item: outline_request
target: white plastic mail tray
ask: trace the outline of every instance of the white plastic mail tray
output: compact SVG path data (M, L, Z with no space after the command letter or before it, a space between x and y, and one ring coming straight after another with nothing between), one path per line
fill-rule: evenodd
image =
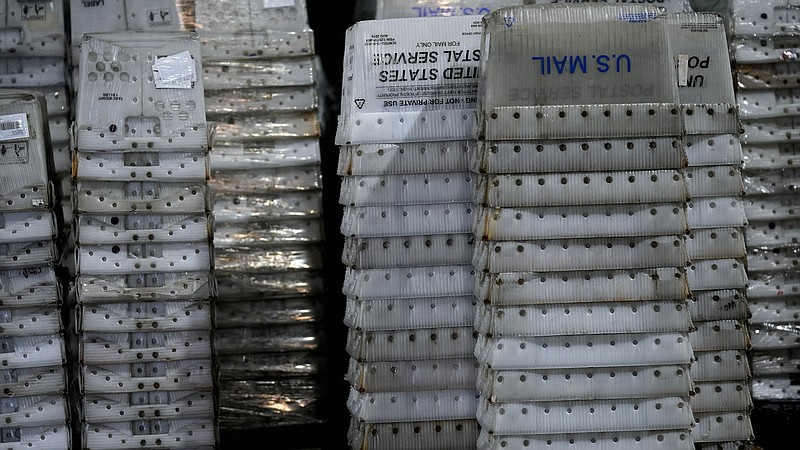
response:
M795 194L785 195L772 194L764 197L760 196L753 196L744 202L746 214L749 220L754 221L772 221L794 219L797 217L796 213L800 204L800 199Z
M745 214L747 202L741 198L737 197L714 197L710 198L689 199L687 206L687 216L690 229L718 228L723 227L743 227L748 225L748 219L753 219L749 214Z
M800 370L800 352L793 349L775 351L764 353L754 353L751 359L754 374L763 379L773 375L792 374Z
M760 400L775 400L779 401L794 400L800 399L800 388L792 384L792 375L783 375L785 376L757 377L752 381L753 398Z
M684 136L683 140L683 144L688 160L688 165L693 167L700 166L730 165L741 166L743 158L742 151L742 146L738 134L727 134L708 136L704 135Z
M664 397L652 399L624 399L563 402L509 403L492 403L482 397L478 409L478 421L488 432L500 435L525 435L575 433L591 433L605 431L636 431L663 430L688 431L693 421L692 411L685 397Z
M319 218L322 213L322 195L321 191L292 193L291 192L255 195L251 194L213 194L213 206L215 222L219 224L230 224L285 219Z
M170 361L192 360L209 358L211 354L211 337L209 331L195 331L191 332L172 332L168 333L158 332L120 333L94 332L86 332L81 334L81 356L84 364L91 365L117 364L128 363L156 363Z
M548 435L524 435L520 436L500 435L495 435L483 430L478 439L478 450L502 450L508 448L519 448L529 446L536 447L546 445L548 449L557 450L608 450L612 449L627 450L693 450L695 447L688 432L666 430L645 432L587 433Z
M473 234L452 234L427 236L356 238L346 237L341 261L347 266L359 269L387 268L392 267L415 267L423 265L438 266L465 264L470 263L473 251L474 239Z
M457 17L446 17L391 19L362 21L349 28L346 35L343 66L342 109L335 140L337 145L347 145L462 140L473 137L474 113L478 100L478 86L482 28L479 15Z
M55 217L50 211L22 211L20 212L0 212L0 244L18 243L54 239L56 235L55 228Z
M727 289L729 290L705 291L693 292L692 298L688 299L687 304L692 317L693 321L710 321L731 319L736 320L744 320L749 316L747 295L744 290Z
M62 365L65 360L64 344L63 339L60 335L51 335L49 336L37 336L15 337L7 338L3 349L3 353L0 353L0 363L4 368L9 370L26 368L58 366Z
M692 365L690 374L692 379L696 382L723 381L737 381L749 379L751 374L747 355L745 351L741 350L722 350L706 352L700 351L695 351L695 360Z
M753 400L750 393L750 384L745 380L741 380L737 382L699 382L695 383L694 394L691 398L690 402L693 412L697 413L708 412L731 411L747 411L752 409L753 405Z
M468 419L473 417L478 406L477 393L474 389L443 389L428 391L398 392L360 393L352 388L348 400L348 407L353 417L367 423L385 423Z
M210 210L210 195L206 186L202 183L170 183L157 181L145 182L126 182L84 181L78 180L72 195L75 213L100 214L106 215L137 212L159 214L197 214Z
M393 361L407 361L452 358L465 358L472 354L475 347L475 339L472 327L455 327L451 328L440 328L409 330L377 331L360 332L352 329L348 330L347 351L350 356L360 362Z
M477 362L472 358L452 358L424 361L359 362L350 358L346 380L359 392L410 392L432 390L445 388L450 389L474 389L475 383L479 373Z
M85 365L81 367L82 387L84 392L92 394L132 394L150 392L194 391L210 391L213 384L211 359L196 360L155 363L92 365Z
M219 60L275 58L309 56L314 54L314 38L313 31L309 29L302 30L282 31L273 29L261 31L250 31L241 29L217 32L213 30L200 30L201 53L204 60L210 61Z
M4 23L0 32L0 52L17 57L56 57L63 58L66 50L65 34L63 33L65 22L65 2L51 1L23 2L10 2L5 5L4 14L0 14L0 18Z
M699 322L695 324L696 330L688 335L692 346L695 352L729 350L748 350L751 344L747 326L743 322L734 320L721 320L710 322Z
M588 398L599 399L651 398L673 396L688 396L693 387L688 365L671 365L667 366L591 368L583 369L521 370L493 370L483 365L477 385L481 394L491 402L531 402L574 401Z
M544 273L521 272L517 273L483 274L475 279L475 295L485 303L497 306L506 305L540 305L554 303L588 303L614 299L618 301L659 300L680 299L688 297L689 292L685 273L677 267L642 270L566 272Z
M76 248L77 267L78 273L90 275L113 275L142 273L195 272L211 270L213 257L208 241L197 243L144 244L114 245L81 245Z
M272 353L301 351L303 352L319 350L327 336L323 325L315 323L304 323L291 325L276 325L259 328L243 328L221 329L215 330L214 341L216 355L247 355L255 353Z
M779 273L769 273L753 274L750 278L748 286L748 298L755 300L765 298L781 297L786 295L795 296L800 292L800 276L795 272Z
M741 259L746 257L747 253L745 249L745 236L742 228L721 228L717 229L707 229L691 230L687 237L687 247L691 261L706 259Z
M457 203L470 201L474 184L475 174L470 172L454 172L450 173L426 173L403 175L362 176L348 176L343 178L339 195L339 204L349 206L404 205L446 203Z
M203 61L203 80L205 88L210 91L225 89L246 88L259 88L312 86L317 79L313 56L296 58L285 58L273 60L259 60L245 61L233 59L228 59L220 61Z
M220 328L259 326L286 325L319 322L325 319L324 308L326 299L315 297L303 297L282 299L268 298L263 301L236 301L239 299L219 297L216 302L214 309L215 327Z
M169 430L165 432L159 430L149 434L134 434L134 421L113 423L109 422L87 423L82 425L83 441L89 447L95 447L112 446L117 449L131 450L149 446L156 446L168 444L171 448L201 450L212 450L216 445L216 427L213 419L209 416L209 418L180 420L159 420L160 427ZM144 429L150 431L150 426Z
M137 244L208 241L213 224L205 214L199 215L170 215L124 214L106 216L87 214L79 214L77 218L75 241L83 245L108 244Z
M630 302L611 302L580 304L554 304L539 306L503 306L499 307L487 306L479 307L475 319L475 330L482 334L491 337L503 337L571 335L593 335L619 333L649 333L686 332L692 328L692 321L684 300L668 301Z
M53 425L36 427L14 428L15 438L19 439L14 442L5 443L6 447L13 450L23 450L27 449L44 450L58 450L63 448L67 448L71 445L72 439L70 432L70 425L64 424L62 425Z
M777 32L791 32L800 30L800 16L796 10L797 3L793 0L771 0L761 1L755 4L745 0L734 0L730 5L733 15L732 31L740 35L759 34L770 35Z
M213 395L210 391L203 392L191 391L146 391L142 393L149 403L133 403L139 395L126 393L108 394L99 394L89 393L84 397L83 406L85 420L90 423L127 422L131 421L164 420L181 420L197 418L213 417L214 404Z
M478 204L497 207L543 206L638 203L660 203L684 201L688 194L683 174L676 170L660 171L569 173L559 174L537 174L493 175L483 176L478 179L473 201Z
M0 244L0 267L7 269L19 269L54 264L57 259L58 251L53 240L38 241L4 244Z
M193 33L148 31L120 33L92 33L84 35L81 42L80 81L75 124L75 145L82 150L193 149L200 150L209 147L209 130L206 122L200 59L200 46L197 36Z
M684 240L679 236L657 236L647 237L520 241L484 241L476 244L473 260L473 265L477 270L492 273L515 272L558 272L565 271L638 269L686 266L689 260Z
M749 302L749 306L752 316L749 322L755 324L786 323L791 323L797 320L800 315L800 300L796 297L792 298L762 299L754 299Z
M47 395L45 396L17 397L7 397L0 400L0 405L2 409L0 413L0 418L8 428L25 427L54 426L64 425L67 421L67 405L64 397L60 395Z
M233 170L253 170L279 168L321 164L320 139L308 138L310 139L284 139L272 140L256 143L251 143L216 142L210 153L210 168L215 173Z
M709 167L690 167L684 170L687 188L687 193L690 198L713 197L720 197L741 195L745 195L745 188L741 171L737 167L729 166L713 166Z
M798 259L798 250L794 248L783 248L778 247L770 249L755 249L751 250L748 260L748 269L749 273L767 272L790 271L795 270L800 262Z
M800 348L800 332L798 332L798 325L791 323L789 324L752 324L749 328L753 349L758 351L769 350L783 350Z
M473 325L477 301L474 296L461 296L459 297L443 297L408 299L380 300L359 300L348 298L344 316L344 323L351 328L361 331L400 330L445 327L461 327Z
M747 171L751 173L758 170L766 170L787 169L792 167L796 164L800 164L800 159L795 153L792 145L780 144L765 144L756 146L749 146L745 149L744 156L744 166Z
M136 332L140 331L151 332L159 331L168 332L210 330L212 326L212 318L211 305L209 301L197 301L193 302L176 302L116 303L100 305L85 306L80 309L78 320L78 326L81 331L104 332Z
M312 295L321 295L326 292L322 275L313 271L301 271L281 272L269 274L263 273L244 273L233 271L227 272L215 271L218 286L220 299L259 300L266 298L281 298Z
M4 391L4 396L11 397L17 397L47 395L57 393L64 393L66 390L66 372L64 367L60 366L52 366L50 367L22 368L9 370L3 370L0 379L0 388Z
M215 248L215 254L213 260L215 269L225 271L260 272L264 273L297 270L321 270L323 263L322 249L318 246L296 244L278 248L255 248L244 246Z
M342 290L346 296L361 300L421 298L441 296L463 296L472 294L475 277L475 272L471 265L460 265L456 266L422 267L383 269L347 269Z
M201 151L191 153L187 152L179 153L152 153L145 155L118 153L78 151L74 159L75 169L72 176L83 180L118 181L151 181L151 180L188 183L205 181L209 175L209 164L207 152Z
M468 0L440 1L434 0L410 2L403 0L377 0L375 7L375 17L379 19L423 17L448 17L470 15L482 16L502 7L511 6L519 4L519 0Z
M194 0L187 2L185 6L179 5L182 12L187 8L192 7L194 12L194 18L199 29L206 29L214 31L265 30L302 30L308 27L307 0L247 0L230 3L219 3Z
M31 336L39 336L56 335L62 331L61 319L59 308L54 305L49 305L30 308L6 308L0 309L0 338L13 338Z
M461 172L468 169L468 162L473 154L478 143L474 140L410 143L398 143L346 145L340 147L337 172L339 176L360 175L376 175Z
M105 304L115 302L168 301L205 300L213 295L215 288L214 280L208 272L186 272L184 273L151 273L132 276L114 274L102 276L79 275L75 282L78 302L84 305Z
M373 237L406 236L441 234L458 234L471 232L475 205L465 202L463 203L446 203L422 205L408 205L345 207L340 230L343 235L354 237Z
M3 58L0 62L0 87L5 88L17 89L26 88L34 88L58 85L63 85L67 83L67 69L63 57L30 57L28 58Z
M548 173L579 172L589 170L604 171L678 169L685 166L688 147L684 150L684 145L678 137L646 137L645 138L615 139L518 141L479 141L478 151L471 153L470 167L475 172L496 174L527 173L533 172Z
M259 247L275 245L308 244L322 243L323 239L323 225L320 219L290 219L265 222L255 222L240 224L228 224L214 225L214 248L243 246L241 245Z
M479 129L487 139L529 139L541 137L562 138L665 135L679 136L682 126L675 73L668 41L668 30L663 22L651 19L660 12L655 6L624 6L609 8L584 8L578 11L572 8L518 7L503 9L486 16L482 74L485 91L480 108ZM578 30L596 37L587 48L586 40L573 38ZM537 96L548 99L540 106L528 107ZM632 62L646 55L649 64L636 64Z
M539 239L588 238L648 235L671 235L684 233L688 228L685 205L681 203L664 203L658 204L568 206L557 207L479 208L473 233L485 240L507 240L514 241Z
M756 90L740 91L737 95L737 101L739 105L742 118L746 120L755 119L781 118L800 114L800 100L798 97L798 92L794 89L771 89L769 90Z
M18 269L6 269L0 270L0 301L3 306L10 307L21 307L47 305L53 305L59 302L61 298L61 287L52 265L42 267L29 267Z
M719 260L708 260L694 261L687 269L689 288L693 291L729 289L744 289L748 284L748 277L743 263L737 260L729 259L721 259Z
M264 113L227 115L219 117L209 116L210 120L217 120L216 125L215 138L222 141L243 142L254 142L277 138L307 138L320 136L321 131L319 119L316 112L311 111L281 113L271 112Z
M312 86L301 86L297 87L255 88L239 88L215 90L206 90L206 111L208 115L221 114L244 113L253 113L271 111L293 111L312 110L318 107L316 92Z
M510 338L493 338L479 337L475 350L475 355L480 363L486 365L495 370L515 370L569 368L587 368L632 366L685 365L691 362L693 351L689 339L690 333L619 334L588 336L567 336Z
M279 192L313 191L322 189L322 176L321 169L317 164L297 167L275 168L256 170L249 169L234 171L215 172L208 183L213 192L222 194L229 193L260 194Z
M695 443L703 443L708 442L713 443L731 441L751 441L754 437L753 430L748 411L741 411L737 412L721 412L695 413L695 424L691 432L691 437Z
M474 419L448 421L440 420L402 423L398 422L390 423L367 423L352 418L348 432L348 441L352 448L364 448L368 449L379 448L389 450L402 450L411 445L418 447L424 447L431 450L440 450L472 448L475 444L478 437L478 424Z

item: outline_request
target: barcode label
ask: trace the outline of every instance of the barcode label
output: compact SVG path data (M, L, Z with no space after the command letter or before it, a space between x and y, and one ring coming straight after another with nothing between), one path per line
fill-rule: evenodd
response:
M15 114L0 116L0 141L27 139L29 136L29 129L26 114L22 113L18 114Z

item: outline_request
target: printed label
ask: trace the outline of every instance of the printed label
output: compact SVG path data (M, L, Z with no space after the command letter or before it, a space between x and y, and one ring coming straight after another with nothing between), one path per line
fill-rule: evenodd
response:
M0 141L27 139L30 136L27 118L26 114L22 113L14 114L0 116Z
M105 6L105 1L103 0L82 0L81 3L83 7L92 7Z
M266 9L272 8L289 7L295 6L295 0L264 0L263 7Z
M25 142L15 142L13 143L0 143L0 165L21 164L27 164L29 161L29 155L28 144Z
M147 22L150 27L172 25L172 11L169 9L159 9L157 10L147 10Z
M22 17L23 20L46 20L46 15L47 5L43 2L20 2L22 3L21 7Z
M188 50L174 55L159 57L156 59L156 63L152 66L155 87L158 89L192 89L197 78L195 63Z

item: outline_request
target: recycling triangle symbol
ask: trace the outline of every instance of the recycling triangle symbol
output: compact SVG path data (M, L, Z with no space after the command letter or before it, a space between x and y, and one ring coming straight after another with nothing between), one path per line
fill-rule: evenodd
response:
M365 103L365 99L355 99L355 103L359 110L362 109Z

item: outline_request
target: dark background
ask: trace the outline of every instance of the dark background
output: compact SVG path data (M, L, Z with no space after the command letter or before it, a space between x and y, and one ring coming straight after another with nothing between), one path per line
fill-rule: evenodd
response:
M345 32L347 28L367 14L358 3L370 3L363 0L307 0L310 25L315 33L315 48L322 65L322 76L327 83L326 96L320 99L324 112L321 141L326 245L326 279L329 291L326 307L326 322L328 338L323 347L328 359L327 392L320 405L323 423L311 426L272 428L242 432L223 433L220 437L222 450L238 448L267 448L279 450L321 449L336 450L348 448L346 438L350 417L346 404L349 386L344 379L349 357L345 350L346 328L342 322L346 300L341 291L345 268L340 261L343 242L339 230L343 210L338 201L340 178L336 173L338 149L334 142L339 105ZM757 401L751 416L757 444L765 450L798 449L793 433L800 424L800 402L769 402ZM693 7L703 2L724 4L727 0L692 0Z

